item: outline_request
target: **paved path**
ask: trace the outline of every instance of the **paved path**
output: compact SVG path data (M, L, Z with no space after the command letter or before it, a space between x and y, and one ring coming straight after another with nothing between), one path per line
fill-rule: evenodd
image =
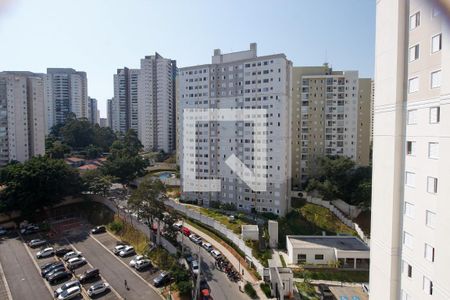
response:
M3 299L12 300L12 296L10 292L8 284L1 264L0 265L0 299Z
M5 274L7 283L9 286L13 300L21 300L36 299L43 300L52 299L52 297L45 285L43 280L26 250L25 246L20 238L17 235L0 241L0 263Z

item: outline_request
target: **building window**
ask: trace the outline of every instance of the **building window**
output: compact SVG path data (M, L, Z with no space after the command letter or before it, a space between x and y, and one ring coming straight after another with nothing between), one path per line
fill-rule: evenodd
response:
M414 204L407 202L405 202L404 209L404 214L409 217L412 218L414 218L415 214L415 209Z
M401 292L401 300L412 300L412 299L408 293L402 289Z
M410 25L409 23L410 30L412 30L419 26L420 24L420 12L415 13L414 15L410 16Z
M418 91L419 89L419 78L417 77L413 77L415 78L410 78L408 82L408 93L413 93Z
M405 231L404 230L403 238L403 242L404 246L405 246L411 249L413 248L413 236L407 232Z
M407 119L408 125L418 124L417 123L417 110L413 109L415 110L408 110L407 115Z
M435 53L441 50L442 48L442 34L439 34L432 37L432 53Z
M405 180L405 184L408 186L413 187L415 186L415 173L411 172L406 172Z
M419 57L419 44L418 44L409 48L409 62L411 62L417 60Z
M426 243L425 244L425 251L424 255L425 259L426 259L431 262L434 262L435 252L435 248L430 245Z
M433 212L427 210L426 213L426 226L430 227L431 228L435 228L435 222L436 214Z
M441 85L441 70L430 73L432 74L431 75L431 88L439 88Z
M316 254L315 256L315 260L323 260L324 259L324 255L320 254Z
M425 276L423 278L423 291L428 295L432 295L433 293L433 284L431 280Z
M407 155L415 155L416 143L417 142L411 141L407 141L406 148Z
M429 144L428 142L428 157L431 159L438 159L439 157L439 143L434 142L430 142Z
M431 124L435 124L440 122L440 107L431 107L430 110L430 122Z
M305 263L306 261L306 254L298 254L297 261L297 263Z
M402 263L402 271L407 277L412 278L412 266L407 262L403 260Z
M433 177L427 177L427 191L430 193L436 194L437 193L438 185L438 179Z

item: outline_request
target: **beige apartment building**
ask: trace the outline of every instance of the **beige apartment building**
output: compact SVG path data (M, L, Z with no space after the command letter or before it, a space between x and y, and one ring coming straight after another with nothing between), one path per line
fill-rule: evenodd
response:
M449 1L413 0L378 0L376 23L374 132L371 236L370 299L392 299L413 300L450 299L450 243L449 238L450 224L450 126L450 39L448 18L450 10Z
M292 83L293 87L292 96L292 178L293 188L300 189L310 173L314 170L315 159L322 156L345 156L350 158L360 165L368 165L370 149L370 113L372 86L371 79L360 79L357 71L334 71L327 63L322 66L304 67L293 67Z

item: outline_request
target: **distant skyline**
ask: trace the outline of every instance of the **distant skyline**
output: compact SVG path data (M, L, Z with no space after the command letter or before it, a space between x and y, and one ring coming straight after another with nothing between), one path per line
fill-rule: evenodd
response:
M113 74L121 67L138 68L142 57L158 52L165 57L177 60L178 67L209 63L214 49L220 48L224 53L248 49L250 42L258 42L258 55L285 53L295 66L320 65L327 61L337 70L358 70L361 77L374 77L375 0L298 0L282 1L256 0L244 1L232 0L222 1L192 0L153 1L137 0L122 1L116 0L0 0L0 70L25 70L45 73L48 67L68 67L87 72L89 96L98 99L101 117L106 117L106 100L113 96Z

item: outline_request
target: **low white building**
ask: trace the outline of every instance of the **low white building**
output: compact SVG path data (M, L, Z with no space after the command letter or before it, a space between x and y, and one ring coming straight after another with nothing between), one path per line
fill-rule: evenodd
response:
M241 227L241 231L242 239L244 240L248 240L257 241L259 238L259 230L258 225L242 225Z
M368 269L370 254L369 248L366 244L356 237L352 236L287 236L286 237L287 242L288 264L321 265L337 266L341 268Z

